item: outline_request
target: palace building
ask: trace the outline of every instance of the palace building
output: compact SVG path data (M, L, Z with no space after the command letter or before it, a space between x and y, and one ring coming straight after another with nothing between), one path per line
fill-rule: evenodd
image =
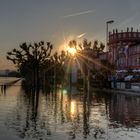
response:
M117 29L112 32L109 33L108 48L109 50L107 58L111 63L115 65L117 70L126 70L131 69L136 71L136 70L140 71L140 33L137 29L137 31L133 31L133 28L129 29L128 27L127 30L128 31L124 31L118 32L118 30Z

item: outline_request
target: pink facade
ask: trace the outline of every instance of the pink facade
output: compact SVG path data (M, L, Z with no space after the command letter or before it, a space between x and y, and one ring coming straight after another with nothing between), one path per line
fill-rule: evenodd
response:
M117 30L112 33L109 34L109 38L108 47L109 45L108 59L111 63L115 65L117 70L137 69L140 69L140 32L133 32L133 31L132 27L130 33L128 28L127 27L127 32L118 32Z
M130 46L128 52L128 57L129 55L128 60L128 67L135 68L139 68L140 70L140 44L135 44L137 45Z

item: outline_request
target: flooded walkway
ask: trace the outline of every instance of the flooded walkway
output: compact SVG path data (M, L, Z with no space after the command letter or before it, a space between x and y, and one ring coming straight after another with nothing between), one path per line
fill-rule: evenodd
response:
M58 89L57 90L51 89L41 89L40 91L36 91L30 87L12 86L7 89L7 95L0 94L0 140L19 140L23 139L28 140L69 140L73 139L78 140L85 140L83 139L91 140L95 139L104 140L139 140L140 136L140 99L139 97L123 95L119 94L113 94L108 93L96 92L91 93L90 98L86 100L84 98L83 93L75 89L71 93L64 88Z
M21 80L21 78L7 77L0 77L0 85L11 85Z

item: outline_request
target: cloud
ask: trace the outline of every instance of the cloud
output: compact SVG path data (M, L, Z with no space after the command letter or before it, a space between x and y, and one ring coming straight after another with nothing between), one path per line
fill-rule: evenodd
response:
M95 10L86 10L88 11L84 11L72 14L68 15L62 16L62 18L66 18L78 16L91 13L95 12Z
M85 34L86 36L86 32L84 33L83 33L77 36L77 38L80 38L84 36Z

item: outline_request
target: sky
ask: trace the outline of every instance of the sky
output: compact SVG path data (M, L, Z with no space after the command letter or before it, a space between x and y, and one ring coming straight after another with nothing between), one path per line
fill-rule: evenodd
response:
M110 20L114 20L115 22L109 26L109 30L116 28L120 30L126 30L127 27L134 27L134 30L139 29L140 31L140 0L0 0L0 69L4 69L6 68L13 69L13 65L6 60L5 56L6 52L10 51L14 48L18 48L21 43L26 42L36 42L42 40L47 41L51 41L54 46L55 50L59 50L63 48L64 42L70 39L86 38L91 41L97 39L105 43L106 33L106 21Z

